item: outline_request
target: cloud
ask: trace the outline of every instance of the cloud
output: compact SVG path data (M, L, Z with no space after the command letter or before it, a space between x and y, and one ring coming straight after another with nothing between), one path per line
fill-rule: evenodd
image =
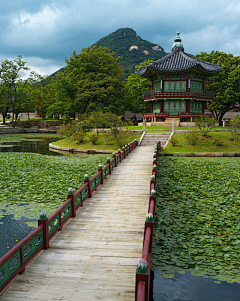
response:
M168 0L91 0L87 1L79 0L24 0L15 0L13 6L11 1L1 3L0 21L1 31L0 38L1 52L14 57L19 54L29 58L41 58L46 71L52 70L50 66L65 66L64 57L69 57L74 50L79 54L82 48L90 46L103 37L119 29L128 27L134 29L141 38L157 44L164 48L166 52L170 52L177 30L180 31L184 47L187 52L194 54L204 51L218 50L239 55L238 33L240 28L239 20L240 10L240 4L234 0L209 0L203 4L202 0ZM49 67L43 62L49 62ZM34 60L31 66L35 67ZM36 68L40 69L37 63Z
M2 39L2 43L6 45L11 45L12 48L28 48L30 47L36 49L37 47L46 45L50 42L52 43L51 39L55 37L55 35L58 31L57 22L63 17L64 13L58 8L54 5L50 6L46 6L42 7L41 11L35 13L23 12L16 14L10 16L11 20L8 28L6 33Z

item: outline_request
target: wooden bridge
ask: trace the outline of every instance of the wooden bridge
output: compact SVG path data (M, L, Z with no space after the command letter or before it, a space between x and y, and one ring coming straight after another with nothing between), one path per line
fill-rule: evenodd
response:
M30 300L110 300L135 300L135 287L136 267L139 260L142 256L142 250L144 231L144 222L148 211L149 199L149 185L152 173L154 148L155 140L151 140L151 142L137 148L124 159L118 167L113 169L110 176L105 179L103 185L96 185L97 189L82 207L80 205L76 216L68 221L63 228L59 226L61 231L51 240L49 248L41 252L26 269L24 273L18 276L1 297L1 301ZM83 201L84 189L81 195ZM51 223L53 227L54 215Z

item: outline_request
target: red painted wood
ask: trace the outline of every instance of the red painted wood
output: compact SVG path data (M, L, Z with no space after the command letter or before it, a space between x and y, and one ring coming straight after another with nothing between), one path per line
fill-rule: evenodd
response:
M90 179L86 179L88 180L84 180L84 183L87 183L89 195L88 197L91 198L92 197L91 186Z
M156 190L156 180L151 180L150 183L150 194L153 189Z
M75 198L75 194L70 194L72 195L67 195L67 199L71 198L72 202L71 200L72 213L72 217L76 217L76 213Z
M144 281L140 281L138 284L137 293L137 301L145 301L145 283Z
M49 231L48 222L49 222L48 218L44 220L40 220L39 218L38 222L38 226L42 226L41 225L44 227L43 230L43 242L44 246L43 249L48 249L49 247Z
M149 226L146 230L145 235L144 243L143 247L142 258L146 260L148 259L148 254L150 245L151 235L151 229Z
M135 294L135 301L138 301L137 296L138 290L138 286L140 282L144 282L145 284L145 299L143 300L148 301L149 301L149 296L150 280L150 271L148 268L148 273L146 274L141 274L137 273L137 270L136 273L136 277Z
M153 214L154 216L155 206L155 202L152 200L150 200L149 211L148 212Z
M101 173L101 183L102 185L104 180L103 175L103 169L100 169L97 171Z

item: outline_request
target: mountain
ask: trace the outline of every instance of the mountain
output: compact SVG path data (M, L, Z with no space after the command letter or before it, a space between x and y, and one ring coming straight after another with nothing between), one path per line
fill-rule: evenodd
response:
M120 63L121 66L124 67L124 72L126 78L135 71L135 66L138 65L146 60L151 60L155 61L161 58L167 54L162 47L156 44L143 40L133 29L129 28L123 28L116 31L101 39L91 46L98 46L107 47L116 53L117 56L123 57L123 59Z
M135 66L149 59L155 61L161 58L167 54L162 47L156 44L143 40L133 29L129 28L121 28L105 37L101 39L97 42L91 46L103 47L107 47L112 51L116 52L116 56L120 56L124 58L120 63L121 66L124 67L124 71L125 79L135 71ZM59 72L63 72L65 68L62 68L51 75L51 76L55 76Z

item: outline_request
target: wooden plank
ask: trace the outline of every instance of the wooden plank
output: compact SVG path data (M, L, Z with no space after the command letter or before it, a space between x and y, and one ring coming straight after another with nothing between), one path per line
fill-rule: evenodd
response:
M148 208L149 194L149 186L152 170L153 146L149 147L139 147L114 169L112 173L77 213L77 216L68 222L63 229L50 243L50 248L42 252L27 268L24 274L18 277L1 298L1 301L16 300L89 300L125 300L134 300L135 280L135 274L137 262L141 257L143 238L144 223Z

